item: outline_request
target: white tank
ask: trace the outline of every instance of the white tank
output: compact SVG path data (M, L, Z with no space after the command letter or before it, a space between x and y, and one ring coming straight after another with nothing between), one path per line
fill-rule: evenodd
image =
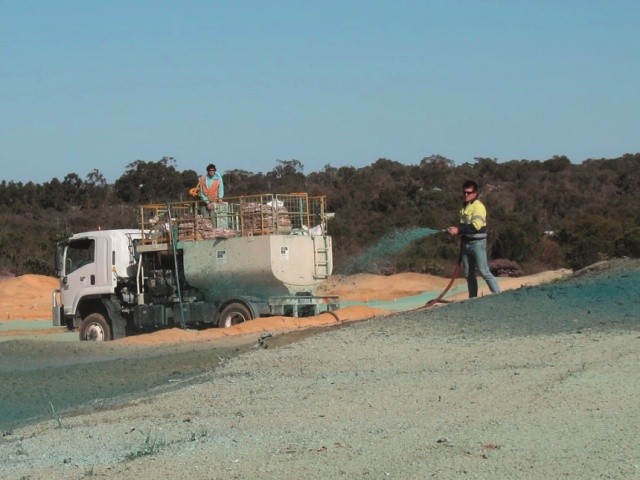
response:
M184 271L187 282L202 291L210 298L226 298L242 291L244 295L261 297L303 294L314 295L317 288L332 272L331 236L297 235L264 235L205 240L193 242L181 242L180 247L183 251Z

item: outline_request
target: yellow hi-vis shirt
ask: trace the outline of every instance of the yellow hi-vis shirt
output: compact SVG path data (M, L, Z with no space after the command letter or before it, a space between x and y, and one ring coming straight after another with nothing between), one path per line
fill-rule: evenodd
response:
M483 203L477 199L464 205L460 212L459 235L464 239L471 240L487 238L486 227L486 209Z

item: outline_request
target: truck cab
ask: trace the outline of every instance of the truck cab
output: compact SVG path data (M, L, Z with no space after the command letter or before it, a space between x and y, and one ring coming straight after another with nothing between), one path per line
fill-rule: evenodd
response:
M85 317L94 312L103 310L102 297L116 294L119 278L129 276L136 263L134 258L135 244L142 236L141 230L132 229L128 230L103 230L85 232L71 236L68 240L58 243L56 247L56 269L60 282L60 288L53 292L53 324L57 326L64 325L71 329L80 328Z

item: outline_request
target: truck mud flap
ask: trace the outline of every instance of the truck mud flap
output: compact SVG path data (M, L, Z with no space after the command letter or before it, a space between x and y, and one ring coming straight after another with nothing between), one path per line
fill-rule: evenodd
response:
M112 334L113 340L126 337L126 330L127 322L125 318L120 314L116 307L111 301L103 299L103 304L106 308L111 325Z

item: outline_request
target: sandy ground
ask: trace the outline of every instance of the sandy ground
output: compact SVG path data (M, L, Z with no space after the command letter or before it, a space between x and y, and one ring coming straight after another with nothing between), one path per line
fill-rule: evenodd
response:
M324 288L352 304L332 315L324 314L312 319L276 318L249 322L231 329L194 332L174 329L103 344L46 340L49 335L33 335L34 330L11 327L51 317L48 302L55 280L28 276L0 281L0 368L5 396L29 389L28 399L41 393L50 418L5 429L0 444L3 479L43 479L100 477L169 479L181 476L194 479L265 478L640 478L640 460L637 400L640 390L639 315L640 263L623 261L571 275L568 271L547 272L531 277L499 279L504 293L466 301L457 281L458 293L446 298L457 302L421 310L422 292L440 293L449 280L420 275L333 277ZM132 396L97 398L125 376L144 384L146 372L156 369L171 355L181 363L160 371L166 385L150 386ZM83 409L60 412L49 398L51 385L38 389L45 376L78 396L90 380L96 385ZM199 355L210 355L210 366L195 375L176 374ZM260 346L255 341L266 332L273 335ZM370 306L386 300L391 309Z
M338 295L342 303L348 305L331 315L324 314L311 318L298 319L279 316L255 321L224 330L212 329L203 331L172 329L126 338L118 342L151 345L155 344L206 341L230 336L252 334L258 332L285 332L306 328L329 326L388 314L394 311L404 311L419 307L434 298L446 288L450 280L434 276L414 273L403 273L389 276L362 274L347 276L333 276L322 285L318 293L325 295ZM58 279L37 275L26 275L18 277L7 277L0 279L0 339L28 337L64 332L65 328L43 328L42 324L30 325L23 321L36 320L51 320L51 304L52 290L58 287ZM570 270L556 270L518 278L499 278L502 291L549 282L570 275ZM461 279L457 279L444 299L448 301L459 301L467 298L466 283ZM480 281L479 296L490 295L487 285Z

